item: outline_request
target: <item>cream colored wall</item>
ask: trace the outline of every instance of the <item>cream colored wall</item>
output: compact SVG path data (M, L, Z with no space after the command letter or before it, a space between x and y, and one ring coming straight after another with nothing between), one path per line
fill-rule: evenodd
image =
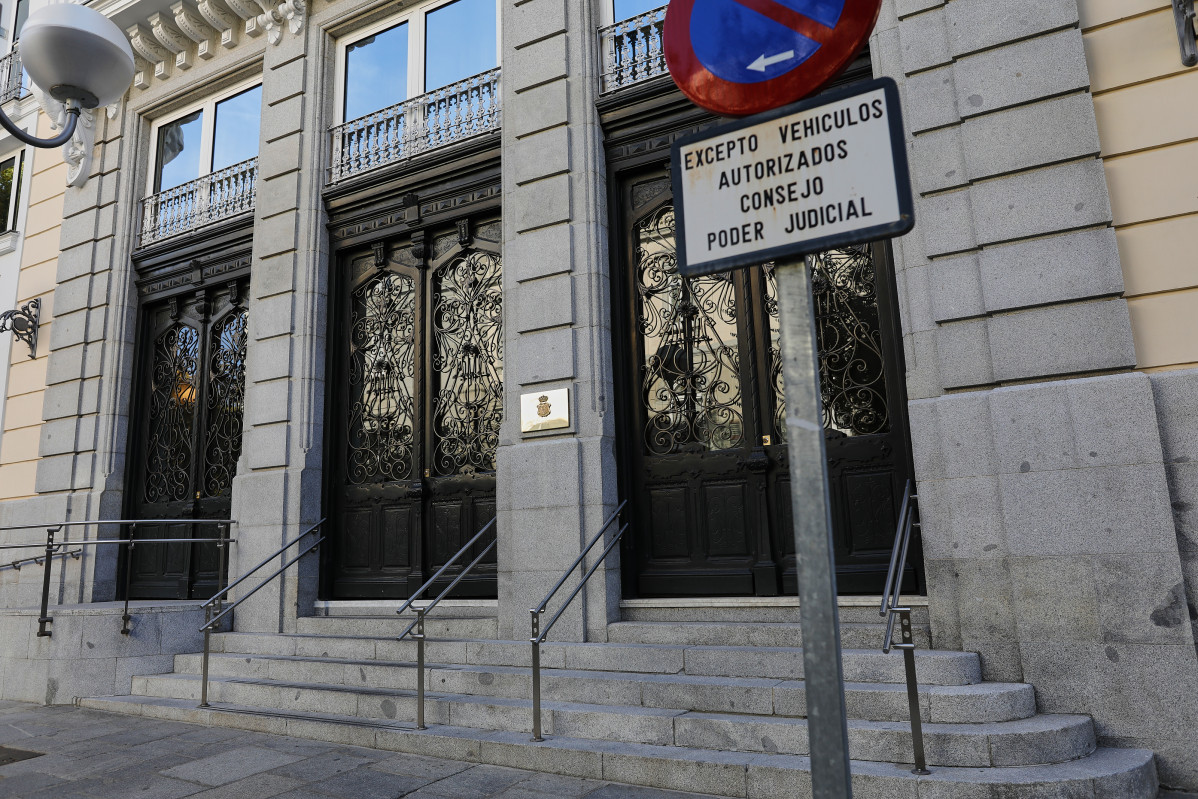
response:
M33 495L42 419L42 405L47 365L66 175L66 168L59 149L49 150L30 148L32 156L30 195L18 283L18 304L37 298L41 299L41 319L36 359L30 359L25 345L13 346L11 354L3 435L0 439L0 501ZM39 113L39 135L52 135L48 117Z
M1119 245L1139 367L1149 371L1198 366L1198 101L1198 69L1182 66L1170 0L1079 0L1082 27L1114 220Z

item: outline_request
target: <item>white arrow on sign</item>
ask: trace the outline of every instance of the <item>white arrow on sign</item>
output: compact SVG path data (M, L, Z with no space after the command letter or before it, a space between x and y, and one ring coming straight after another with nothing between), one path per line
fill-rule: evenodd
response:
M768 66L795 58L794 50L790 50L771 56L767 57L764 53L748 66L748 69L761 72L764 72Z

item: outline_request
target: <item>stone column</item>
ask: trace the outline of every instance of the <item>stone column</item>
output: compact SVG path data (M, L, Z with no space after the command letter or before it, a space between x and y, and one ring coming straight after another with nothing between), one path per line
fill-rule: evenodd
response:
M27 522L51 519L119 518L123 509L123 484L128 417L127 401L132 359L137 300L130 261L126 256L134 233L129 213L120 213L121 203L132 202L130 181L121 181L121 158L128 153L121 133L131 113L126 109L110 120L102 108L79 121L92 127L95 136L88 178L81 187L65 189L53 296L41 313L54 319L49 331L49 350L36 487L39 498L27 502ZM119 546L87 547L79 560L61 559L55 566L57 593L50 602L72 603L114 600ZM58 535L74 540L121 536L118 529L68 528ZM62 158L59 150L39 152L36 158ZM43 115L39 135L51 132Z
M525 638L529 628L528 609L540 600L614 508L616 498L610 352L605 181L600 133L595 105L598 88L597 28L599 7L588 0L508 0L503 7L502 53L505 346L505 413L498 458L500 636ZM619 571L615 553L553 631L556 640L604 637L606 622L618 613ZM562 387L571 389L572 428L560 435L521 436L519 414L520 394Z
M239 521L234 577L250 568L320 518L323 419L326 280L326 241L320 192L324 171L321 157L318 105L304 92L314 78L319 59L308 57L319 33L306 26L297 36L284 32L278 45L266 47L263 68L263 97L249 310L249 332L243 449L233 490L233 517ZM302 615L316 597L318 555L314 553L238 609L236 620L238 630L272 631L293 629L297 607ZM277 560L261 572L264 577L284 562ZM288 558L298 553L298 547L288 551Z
M1035 685L1040 711L1092 713L1101 742L1155 748L1165 784L1198 783L1192 725L1198 714L1198 665L1186 604L1152 384L1146 375L1130 372L1136 360L1102 161L1076 1L888 0L872 43L876 69L897 79L902 90L916 199L917 228L895 247L903 317L911 424L935 646L979 651L987 679L1028 681Z

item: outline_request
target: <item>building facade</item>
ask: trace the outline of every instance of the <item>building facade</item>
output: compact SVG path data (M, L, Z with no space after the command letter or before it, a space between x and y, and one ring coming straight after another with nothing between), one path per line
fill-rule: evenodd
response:
M46 296L37 360L13 344L0 471L0 526L42 525L63 519L234 519L233 579L318 522L327 542L236 611L237 633L296 633L310 614L399 604L494 518L498 545L457 587L459 602L493 609L498 639L524 641L529 612L618 507L629 531L555 630L562 639L600 643L635 608L683 609L733 623L738 608L794 609L795 578L773 265L684 281L677 275L668 157L672 140L719 121L688 104L665 75L659 47L663 10L604 0L311 1L93 2L128 33L139 69L125 102L92 115L90 155L69 168L36 154L19 297ZM925 599L932 646L977 654L985 681L1032 684L1039 712L1092 716L1099 745L1153 750L1162 784L1197 789L1198 635L1198 280L1190 245L1198 216L1192 153L1198 129L1171 8L1164 0L886 0L874 37L840 82L887 74L900 84L916 205L916 230L902 239L822 255L814 282L839 584L847 599L880 593L908 480L918 487L922 550L903 581ZM167 613L212 593L221 577L215 546L138 546L127 568L117 546L90 546L56 566L53 601L115 619L109 603L129 596ZM172 650L160 636L153 651L113 653L118 665L56 673L45 640L12 647L0 696L53 701L129 691L129 675L169 670ZM38 570L0 570L6 640L26 639L42 581ZM142 521L138 538L188 536L204 527ZM129 536L128 527L79 528L70 541ZM536 412L566 405L564 425L538 429ZM0 532L10 544L43 540L36 529Z

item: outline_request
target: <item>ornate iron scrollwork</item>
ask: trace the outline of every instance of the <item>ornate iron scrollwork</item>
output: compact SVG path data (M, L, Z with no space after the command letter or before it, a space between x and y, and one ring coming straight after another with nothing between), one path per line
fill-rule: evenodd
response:
M1174 0L1172 2L1182 62L1184 66L1191 67L1198 64L1198 20L1196 16L1194 0Z
M212 334L212 349L207 400L204 489L207 497L226 496L231 490L242 443L248 315L245 310L235 310L218 323Z
M643 343L642 400L648 413L644 436L647 453L662 455L696 448L713 452L741 446L744 436L736 299L733 274L721 274L683 280L678 271L675 244L675 213L672 205L664 206L636 225L635 275L639 306L638 324Z
M434 437L433 472L440 476L494 471L503 404L502 270L500 256L475 249L453 258L435 271L431 312L434 341L432 365L437 381L432 404Z
M26 343L30 349L29 357L35 360L37 339L40 315L40 299L35 298L16 309L0 313L0 333L11 330L15 338Z
M348 419L348 479L351 485L411 479L414 466L414 412L416 293L413 280L405 275L384 272L354 292L350 323L350 356L349 371L350 405Z
M870 435L888 432L890 423L887 401L880 322L878 314L874 259L870 246L857 246L828 251L815 257L812 284L815 312L824 428L848 436ZM771 263L763 266L766 286L766 308L771 330L769 356L771 379L775 394L775 434L784 442L786 437L785 408L780 353L776 278Z
M155 344L149 415L149 437L147 447L144 497L147 502L183 501L190 498L193 438L198 390L197 374L200 355L200 336L195 328L185 324L176 324L160 336Z

